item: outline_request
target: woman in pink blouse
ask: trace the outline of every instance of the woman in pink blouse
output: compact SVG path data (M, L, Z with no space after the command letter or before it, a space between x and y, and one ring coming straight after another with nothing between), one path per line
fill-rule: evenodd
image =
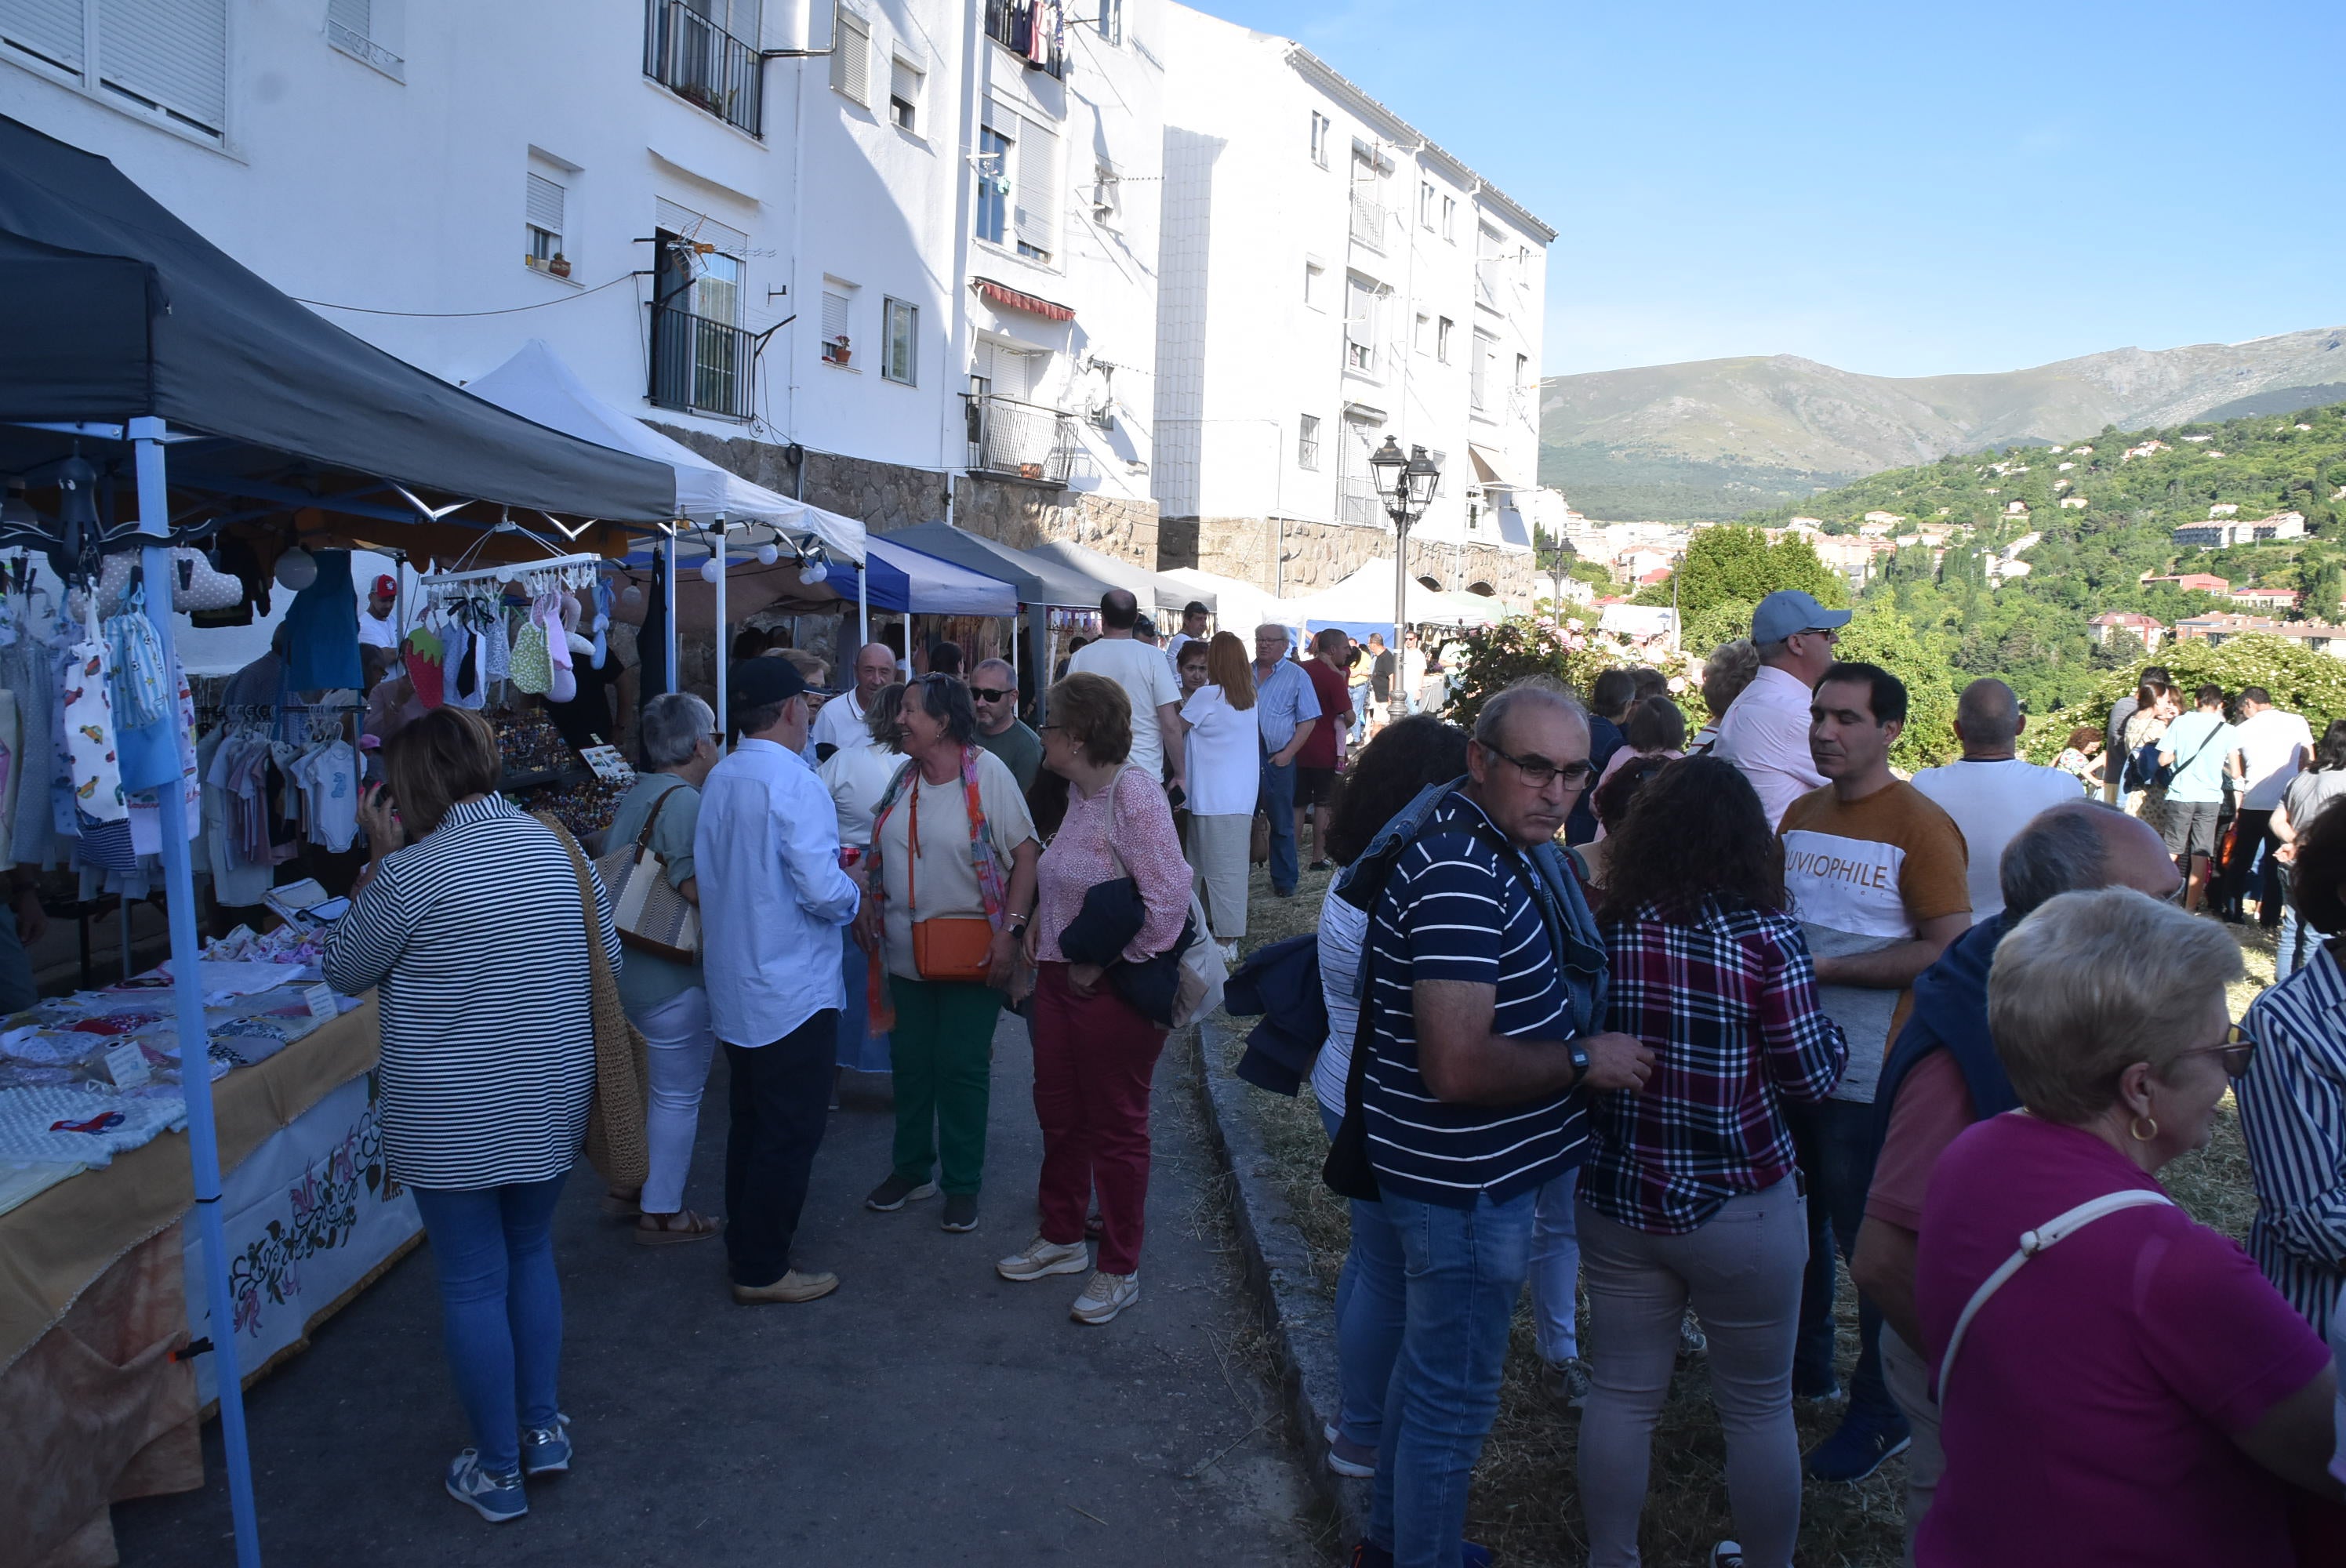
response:
M1044 762L1070 783L1065 819L1040 858L1036 916L1025 935L1026 953L1038 969L1031 1023L1035 1108L1046 1145L1039 1185L1040 1230L1024 1250L997 1263L1002 1278L1023 1281L1095 1269L1070 1313L1079 1323L1106 1323L1136 1300L1150 1151L1148 1115L1153 1070L1167 1033L1122 1001L1097 965L1066 962L1059 942L1093 885L1131 875L1137 886L1147 918L1123 956L1138 962L1174 946L1188 910L1192 872L1182 857L1168 800L1158 782L1128 767L1132 708L1121 686L1102 677L1076 674L1048 689ZM1102 1221L1096 1268L1085 1247L1085 1211L1096 1191Z

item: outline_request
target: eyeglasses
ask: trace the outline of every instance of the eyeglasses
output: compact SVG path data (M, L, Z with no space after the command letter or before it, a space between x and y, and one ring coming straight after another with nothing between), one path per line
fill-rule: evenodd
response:
M2230 1026L2223 1042L2213 1044L2187 1048L2178 1055L2221 1053L2222 1064L2228 1075L2233 1078L2244 1077L2249 1069L2257 1044L2256 1041L2246 1034L2239 1024Z
M1545 789L1548 784L1560 779L1567 791L1586 789L1595 769L1586 759L1560 765L1540 757L1517 757L1485 744L1484 748L1515 767L1520 773L1525 782L1535 789Z
M1823 637L1831 644L1837 644L1841 633L1835 628L1806 628L1797 635Z
M1012 690L981 687L973 686L969 689L973 697L978 700L992 702L1003 700L1015 695Z

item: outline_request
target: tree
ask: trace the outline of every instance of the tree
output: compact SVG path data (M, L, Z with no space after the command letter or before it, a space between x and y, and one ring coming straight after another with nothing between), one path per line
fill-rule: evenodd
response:
M1753 605L1771 592L1786 589L1805 590L1831 607L1847 603L1846 589L1839 575L1824 565L1806 538L1793 534L1771 545L1760 529L1725 524L1698 531L1693 537L1675 574L1676 600L1682 620L1690 621L1722 602L1739 601Z
M1900 678L1908 689L1908 718L1890 759L1901 769L1911 771L1953 760L1959 751L1952 730L1956 696L1949 682L1952 661L1906 617L1889 606L1869 606L1862 609L1843 631L1835 652L1842 661L1877 664Z

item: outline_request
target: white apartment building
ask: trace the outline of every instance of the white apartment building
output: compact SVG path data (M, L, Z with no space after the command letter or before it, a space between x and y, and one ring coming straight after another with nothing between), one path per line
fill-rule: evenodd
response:
M1300 45L1167 3L1164 37L1168 76L1155 412L1161 561L1251 580L1278 594L1310 592L1392 550L1392 531L1365 461L1388 435L1438 457L1443 475L1437 499L1411 536L1411 571L1436 586L1530 596L1531 537L1523 509L1535 483L1537 400L1546 248L1556 232Z
M488 6L451 0L0 0L0 111L105 158L240 262L362 338L454 382L481 376L532 339L544 339L597 395L774 488L887 528L947 516L1019 544L1066 536L1153 565L1157 546L1148 479L1162 68L1144 40L1160 25L1160 0L1086 0L1080 17L1046 0L504 0Z

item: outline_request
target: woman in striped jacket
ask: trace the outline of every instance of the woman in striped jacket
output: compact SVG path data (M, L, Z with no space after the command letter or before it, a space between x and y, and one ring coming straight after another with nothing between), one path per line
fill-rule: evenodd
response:
M437 1263L448 1360L475 1441L447 1470L446 1490L493 1523L526 1512L522 1477L567 1470L573 1448L556 1399L562 1309L549 1234L557 1196L581 1144L595 1071L588 926L574 861L560 838L495 793L502 765L493 729L477 712L441 707L403 729L382 749L388 791L371 789L358 809L373 854L351 906L330 935L322 961L326 979L344 994L381 987L382 1130L390 1176L413 1188ZM607 900L589 866L597 938L617 968L620 952Z

